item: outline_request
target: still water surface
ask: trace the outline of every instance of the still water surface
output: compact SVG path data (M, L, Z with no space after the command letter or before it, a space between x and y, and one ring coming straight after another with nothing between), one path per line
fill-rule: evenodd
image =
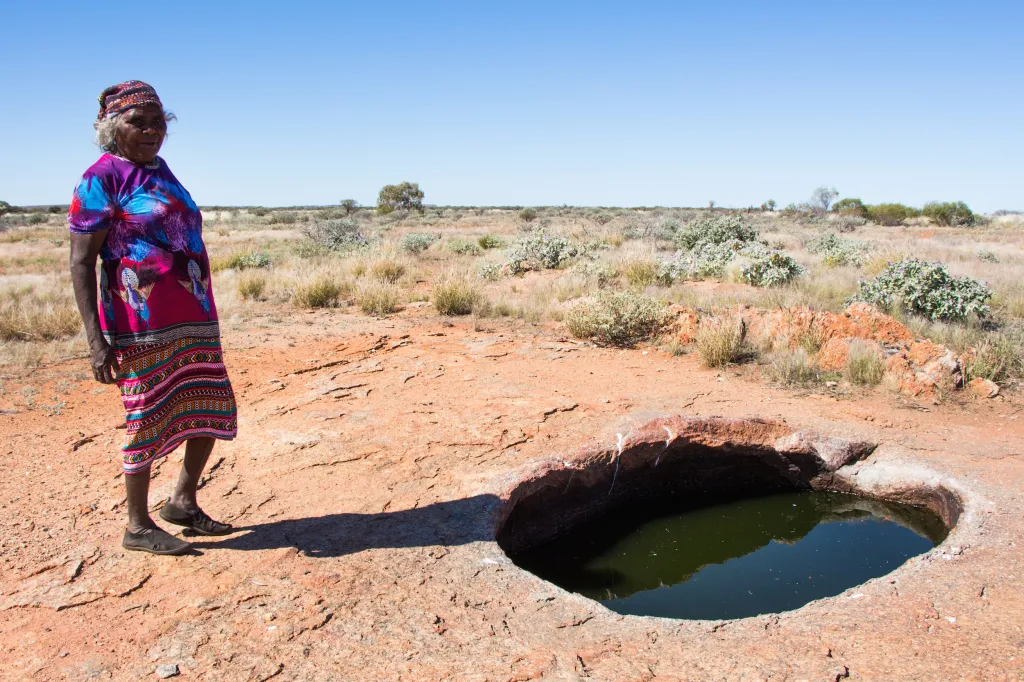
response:
M939 518L928 510L837 493L803 492L753 498L650 518L634 517L620 510L555 540L512 556L516 564L557 585L599 601L618 613L689 619L730 619L795 609L813 600L836 595L870 579L889 573L913 556L926 552L944 539L947 531Z

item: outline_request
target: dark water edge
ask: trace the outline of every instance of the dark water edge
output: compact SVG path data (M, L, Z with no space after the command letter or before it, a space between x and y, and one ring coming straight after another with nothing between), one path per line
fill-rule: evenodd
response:
M834 596L860 583L889 573L912 557L925 552L946 538L947 529L937 515L925 509L838 493L809 491L746 499L698 509L644 514L642 510L619 509L564 536L511 556L517 565L561 587L599 601L618 613L689 619L730 619L795 609L815 599Z

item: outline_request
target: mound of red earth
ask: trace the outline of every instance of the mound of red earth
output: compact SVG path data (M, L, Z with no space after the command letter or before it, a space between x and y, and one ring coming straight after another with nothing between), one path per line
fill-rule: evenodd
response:
M876 344L886 359L886 372L892 384L907 395L939 399L947 392L964 388L964 359L942 345L918 338L903 324L866 303L854 303L841 313L818 311L805 307L766 310L742 307L731 313L740 316L746 325L747 338L773 339L775 348L807 346L806 339L821 348L816 355L817 364L824 370L841 370L846 366L851 342L855 340ZM669 338L680 343L694 343L701 318L713 314L682 306L673 306L670 310Z

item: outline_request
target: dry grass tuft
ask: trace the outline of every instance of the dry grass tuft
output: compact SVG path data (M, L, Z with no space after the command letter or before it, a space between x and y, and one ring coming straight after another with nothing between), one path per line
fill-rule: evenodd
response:
M239 296L244 300L261 300L267 285L267 275L257 272L247 272L238 278L237 285L237 291Z
M790 351L781 351L772 354L768 372L770 380L786 385L800 385L815 382L819 377L819 370L807 351L803 347Z
M695 338L698 352L701 362L705 367L712 368L723 366L740 360L746 352L745 344L746 330L744 321L737 315L736 316L703 318L700 323Z
M291 299L294 305L301 308L326 308L336 306L343 290L342 286L332 277L328 275L321 275L297 286L294 291Z
M384 257L375 261L370 265L369 272L371 277L380 281L395 284L406 272L406 268L405 264L394 258L388 257Z
M51 295L40 296L23 290L8 292L7 299L0 307L0 341L46 341L66 338L76 335L81 329L81 318L74 302L69 296Z
M432 294L434 305L438 312L443 315L463 315L471 313L474 309L482 304L483 296L475 283L467 277L453 274L449 274L444 276L435 283Z
M623 264L622 269L622 273L631 287L644 288L658 282L660 267L657 261L649 259L633 259Z
M394 283L382 280L377 280L364 283L358 286L355 293L355 301L361 311L367 314L381 317L397 311L401 302L401 293L399 289Z
M854 339L849 346L846 370L846 376L852 384L862 386L873 386L879 384L885 375L886 363L877 345L858 339Z

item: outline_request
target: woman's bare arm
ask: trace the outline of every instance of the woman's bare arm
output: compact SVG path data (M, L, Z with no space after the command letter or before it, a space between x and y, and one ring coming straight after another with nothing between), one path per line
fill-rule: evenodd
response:
M119 369L113 351L103 336L100 326L97 298L96 264L99 252L106 238L107 229L88 234L71 234L70 272L78 308L83 321L90 348L91 363L95 379L103 384L115 383Z

